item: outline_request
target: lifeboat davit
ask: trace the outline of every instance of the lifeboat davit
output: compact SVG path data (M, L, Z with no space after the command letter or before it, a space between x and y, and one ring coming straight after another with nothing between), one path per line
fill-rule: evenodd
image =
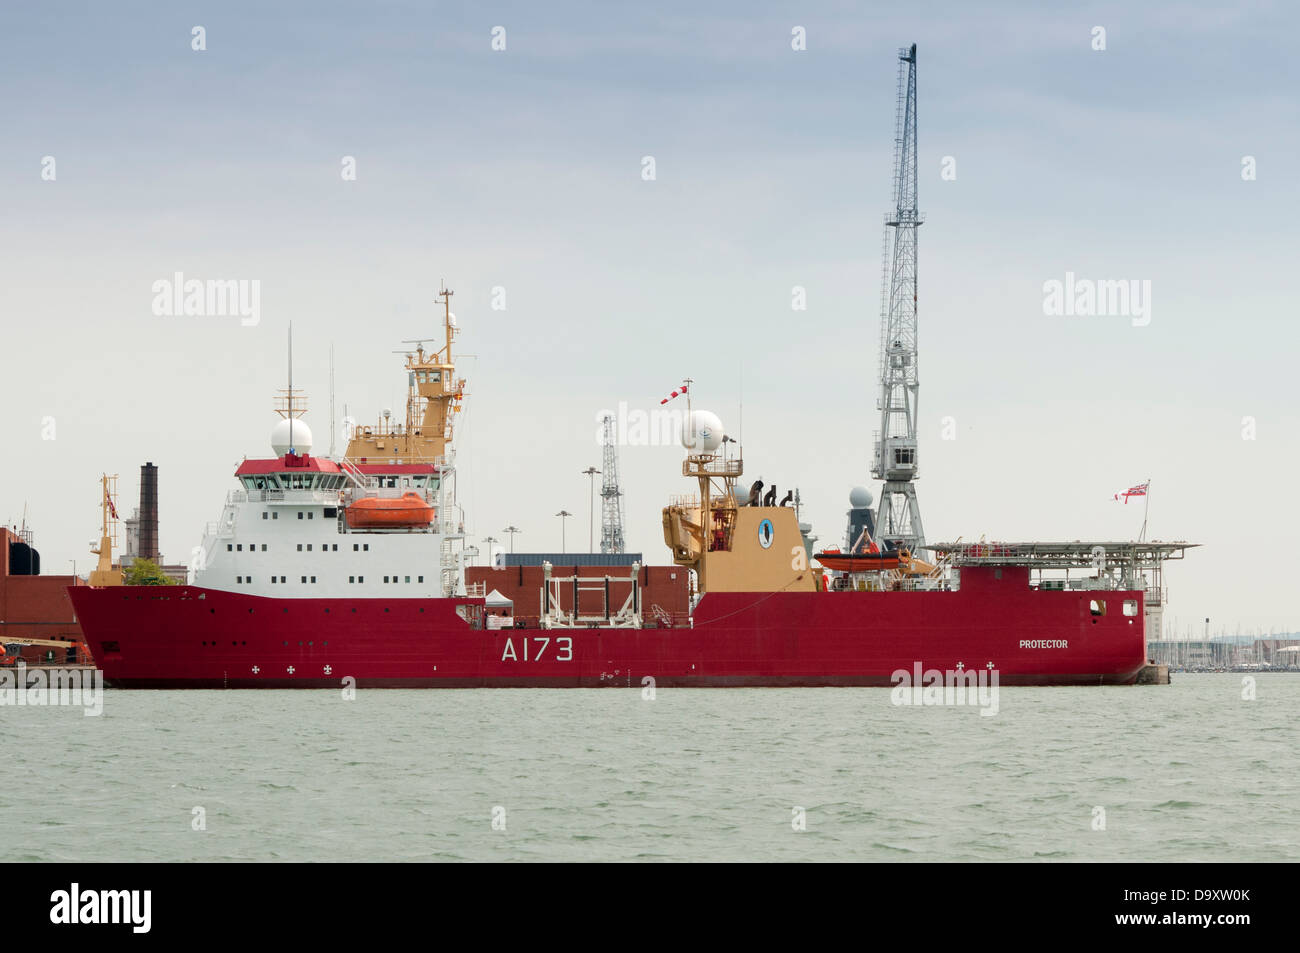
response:
M396 528L428 525L434 518L434 508L418 493L408 492L397 498L366 497L358 500L346 507L345 516L348 526L354 528Z

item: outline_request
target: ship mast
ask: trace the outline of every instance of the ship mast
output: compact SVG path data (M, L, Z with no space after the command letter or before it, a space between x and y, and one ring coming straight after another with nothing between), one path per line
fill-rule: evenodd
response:
M354 429L345 452L345 459L352 463L426 463L450 467L452 455L451 443L455 428L456 415L460 413L465 395L466 380L456 378L452 344L458 329L450 309L452 290L443 287L437 296L444 304L444 348L435 350L438 338L407 339L402 344L416 343L416 349L396 352L406 355L405 367L408 374L408 392L404 424L393 424L386 417L375 426L359 426ZM426 351L425 343L430 343L431 349Z
M919 393L917 323L917 230L923 221L917 207L916 45L900 50L894 167L894 211L886 220L885 244L887 252L892 228L892 263L888 267L882 292L882 331L880 355L881 394L878 403L881 427L875 435L873 478L884 481L876 521L877 539L887 548L899 547L915 552L926 546L914 481L917 476L917 418Z
M98 557L96 568L89 574L88 581L90 585L99 587L122 585L123 579L121 571L113 569L112 558L113 550L116 544L117 516L114 500L116 493L117 475L102 474L101 479L101 536L98 546L91 545L90 551Z
M294 431L294 419L302 417L306 411L306 397L300 393L295 396L292 373L293 366L292 353L292 322L290 322L287 333L288 348L287 353L287 387L279 392L283 395L274 398L274 412L289 421L288 442L288 453L298 455Z

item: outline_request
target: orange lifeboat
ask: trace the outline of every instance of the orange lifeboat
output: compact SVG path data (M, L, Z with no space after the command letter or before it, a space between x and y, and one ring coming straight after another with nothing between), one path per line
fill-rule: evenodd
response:
M868 553L846 554L836 549L829 549L814 556L824 567L845 572L868 572L898 569L901 561L899 551Z
M355 501L346 508L345 515L348 526L354 528L396 528L428 525L434 518L434 508L419 493L407 492L399 498L366 497Z

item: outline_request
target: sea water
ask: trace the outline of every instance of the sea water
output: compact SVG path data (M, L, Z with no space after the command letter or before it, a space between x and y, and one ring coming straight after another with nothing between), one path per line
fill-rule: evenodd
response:
M359 690L351 701L341 691L106 691L102 716L85 718L82 708L0 707L7 750L0 789L1 861L577 861L756 860L897 861L1300 860L1300 677L1287 674L1177 674L1169 687L1001 688L997 715L984 717L977 706L897 706L889 689L668 689L522 690Z

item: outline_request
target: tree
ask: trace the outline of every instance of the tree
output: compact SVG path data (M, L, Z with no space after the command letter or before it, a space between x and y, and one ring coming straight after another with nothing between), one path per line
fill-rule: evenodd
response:
M148 559L136 558L124 571L123 581L125 585L142 586L158 586L177 585L176 581L168 577L157 563Z

